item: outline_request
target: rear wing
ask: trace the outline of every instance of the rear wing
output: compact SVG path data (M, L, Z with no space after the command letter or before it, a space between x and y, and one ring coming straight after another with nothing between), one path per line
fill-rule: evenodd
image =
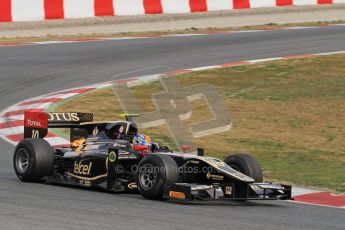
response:
M71 129L79 127L81 123L86 122L93 122L93 113L86 113L70 112L66 113L52 112L34 112L26 111L24 114L24 138L44 138L48 133L48 128L69 128Z

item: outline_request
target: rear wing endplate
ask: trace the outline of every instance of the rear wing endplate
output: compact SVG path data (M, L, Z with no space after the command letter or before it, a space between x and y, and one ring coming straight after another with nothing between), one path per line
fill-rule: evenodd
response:
M48 128L72 128L79 127L80 123L87 122L93 122L93 113L87 113L69 112L65 113L53 112L34 112L26 111L24 114L24 138L44 138L48 133Z

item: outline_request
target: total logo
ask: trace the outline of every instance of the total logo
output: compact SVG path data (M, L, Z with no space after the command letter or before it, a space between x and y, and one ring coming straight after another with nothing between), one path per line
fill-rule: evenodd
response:
M30 120L27 120L28 125L31 126L38 127L42 127L41 122L39 121L33 121L29 119Z
M80 175L84 175L87 176L91 175L92 162L91 162L88 164L84 164L81 162L75 162L74 165L74 174Z

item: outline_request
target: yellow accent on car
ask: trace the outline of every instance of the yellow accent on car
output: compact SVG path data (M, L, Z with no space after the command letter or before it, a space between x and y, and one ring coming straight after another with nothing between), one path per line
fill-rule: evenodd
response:
M169 197L179 199L184 199L186 198L184 193L183 192L171 191L169 193Z

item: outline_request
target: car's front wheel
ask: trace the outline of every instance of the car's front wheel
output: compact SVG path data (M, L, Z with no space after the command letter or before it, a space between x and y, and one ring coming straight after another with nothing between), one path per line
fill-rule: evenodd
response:
M263 174L262 169L259 163L256 158L247 154L234 154L236 155L231 155L227 157L224 161L225 163L234 169L252 178L257 182L262 182L263 180Z
M178 182L179 176L176 161L169 156L157 154L147 155L144 159L142 159L138 166L138 170L136 178L137 184L142 196L148 199L155 199L155 200L163 198L163 192L164 186Z
M42 177L50 175L52 173L54 161L53 154L53 149L48 142L43 139L24 139L18 143L15 149L13 160L14 169L16 174L18 178L24 182L38 182Z

